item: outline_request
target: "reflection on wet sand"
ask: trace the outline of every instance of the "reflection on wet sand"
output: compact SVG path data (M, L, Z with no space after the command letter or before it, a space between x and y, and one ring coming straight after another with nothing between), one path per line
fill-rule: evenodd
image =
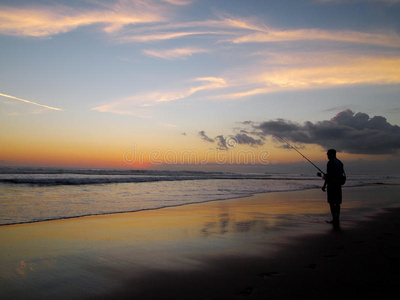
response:
M45 222L0 227L0 260L2 267L0 271L1 293L26 298L33 294L40 298L56 297L62 293L65 297L79 295L83 297L104 292L114 288L127 278L138 278L151 271L192 270L203 269L207 261L214 257L228 256L243 257L255 255L267 256L277 251L280 244L287 242L287 236L298 236L311 227L314 233L320 229L325 231L330 229L324 221L329 214L325 201L319 191L311 190L293 193L271 193L246 198L212 202L148 211ZM359 188L356 193L358 199L363 190ZM365 189L363 201L368 197L368 190ZM353 206L348 199L348 207ZM43 289L44 285L52 288Z

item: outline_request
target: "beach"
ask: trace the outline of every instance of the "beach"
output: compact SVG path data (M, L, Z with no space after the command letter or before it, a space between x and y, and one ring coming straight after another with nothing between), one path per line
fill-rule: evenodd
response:
M0 226L0 299L256 299L291 299L295 298L326 299L348 296L388 298L395 291L400 275L400 210L397 203L400 193L399 185L376 185L370 186L345 188L340 227L335 228L325 222L331 217L324 193L317 189L299 191L266 193L243 198L215 201L127 213L100 215L23 224Z

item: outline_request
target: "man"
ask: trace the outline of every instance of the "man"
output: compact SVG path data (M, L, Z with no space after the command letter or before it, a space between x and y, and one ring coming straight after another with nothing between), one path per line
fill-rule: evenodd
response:
M342 162L336 158L336 150L330 148L327 153L328 159L327 167L327 171L323 178L325 181L322 189L325 193L327 187L327 200L330 206L331 213L333 218L329 223L331 223L335 225L339 225L340 206L342 202L342 192L341 185L344 184L343 179L345 174Z

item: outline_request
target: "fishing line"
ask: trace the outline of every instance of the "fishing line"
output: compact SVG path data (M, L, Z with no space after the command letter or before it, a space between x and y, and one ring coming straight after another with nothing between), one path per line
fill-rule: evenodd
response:
M325 175L326 174L311 161L304 155L298 150L294 147L286 140L278 135L274 133L273 135L275 136L285 143L294 150L298 153L310 163L321 172L321 173ZM322 174L316 174L319 176Z

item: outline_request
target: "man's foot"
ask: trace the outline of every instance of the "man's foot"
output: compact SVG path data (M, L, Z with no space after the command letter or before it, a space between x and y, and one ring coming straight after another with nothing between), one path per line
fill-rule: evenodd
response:
M339 220L333 220L329 221L326 221L327 223L332 224L339 224Z

